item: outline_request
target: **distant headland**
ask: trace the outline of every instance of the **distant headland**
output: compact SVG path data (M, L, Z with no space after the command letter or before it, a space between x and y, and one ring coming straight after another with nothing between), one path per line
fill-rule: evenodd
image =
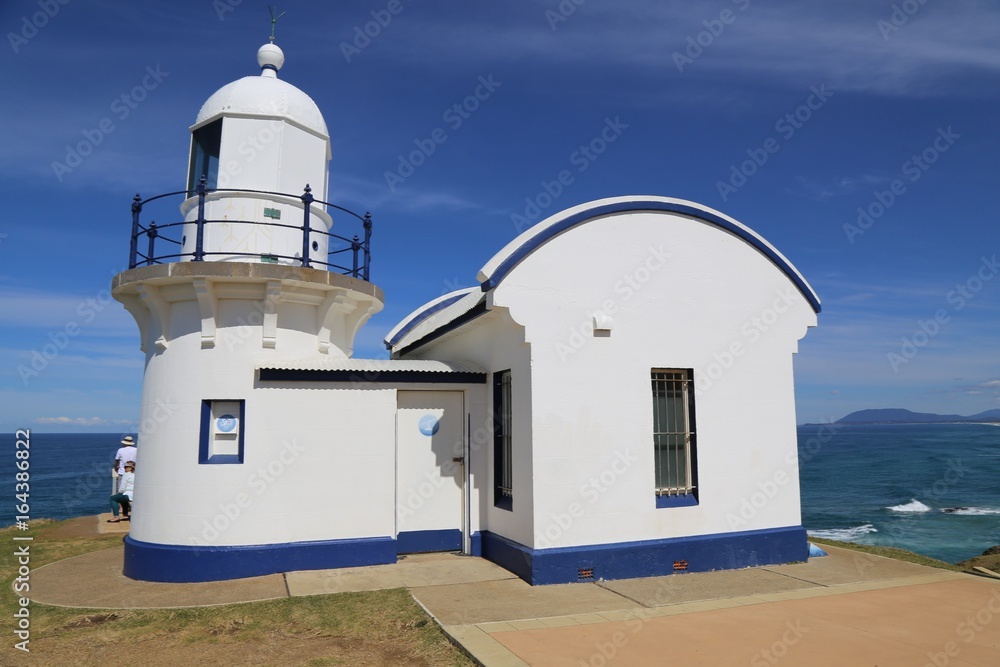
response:
M921 413L899 408L884 408L880 409L867 409L853 412L836 421L837 424L918 424L941 423L1000 423L1000 409L992 409L971 416L953 415L944 415L932 413Z

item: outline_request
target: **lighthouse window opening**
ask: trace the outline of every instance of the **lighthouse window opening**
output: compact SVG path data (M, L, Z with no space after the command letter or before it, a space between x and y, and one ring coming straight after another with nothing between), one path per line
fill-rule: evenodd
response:
M188 190L194 190L201 178L206 177L206 186L210 189L217 188L222 129L222 118L195 130L192 135L191 161L189 175Z
M244 439L245 399L233 400L202 400L198 460L199 464L242 464L244 460Z
M512 413L511 370L494 373L493 389L494 429L494 507L512 511L513 496L512 489Z

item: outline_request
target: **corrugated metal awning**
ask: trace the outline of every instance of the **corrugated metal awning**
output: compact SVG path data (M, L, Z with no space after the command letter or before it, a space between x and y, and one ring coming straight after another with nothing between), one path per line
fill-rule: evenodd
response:
M261 381L296 381L374 383L442 383L481 384L486 382L486 371L477 365L467 362L449 362L434 360L352 359L323 360L305 359L301 360L280 360L259 363L256 368Z

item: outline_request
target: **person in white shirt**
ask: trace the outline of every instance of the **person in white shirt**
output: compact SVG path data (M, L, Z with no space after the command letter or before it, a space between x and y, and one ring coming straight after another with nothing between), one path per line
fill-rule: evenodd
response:
M133 437L130 435L124 437L121 441L122 447L117 451L112 473L115 477L120 478L124 471L124 466L126 462L130 461L134 462L137 458L137 449ZM115 489L121 492L120 480Z
M119 492L111 496L110 499L113 514L113 518L107 521L111 523L117 523L123 521L130 521L131 502L133 494L134 484L134 467L135 465L133 461L127 461L124 465L124 471L121 476L119 482ZM123 514L120 519L118 514L120 504Z

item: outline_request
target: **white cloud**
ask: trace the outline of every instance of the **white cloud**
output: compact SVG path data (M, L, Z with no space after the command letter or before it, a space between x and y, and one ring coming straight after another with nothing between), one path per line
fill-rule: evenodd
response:
M58 417L41 417L34 419L35 423L50 425L70 425L90 427L93 426L116 425L133 425L137 422L122 419L114 420L110 420L97 417L78 417L72 418L64 416Z

